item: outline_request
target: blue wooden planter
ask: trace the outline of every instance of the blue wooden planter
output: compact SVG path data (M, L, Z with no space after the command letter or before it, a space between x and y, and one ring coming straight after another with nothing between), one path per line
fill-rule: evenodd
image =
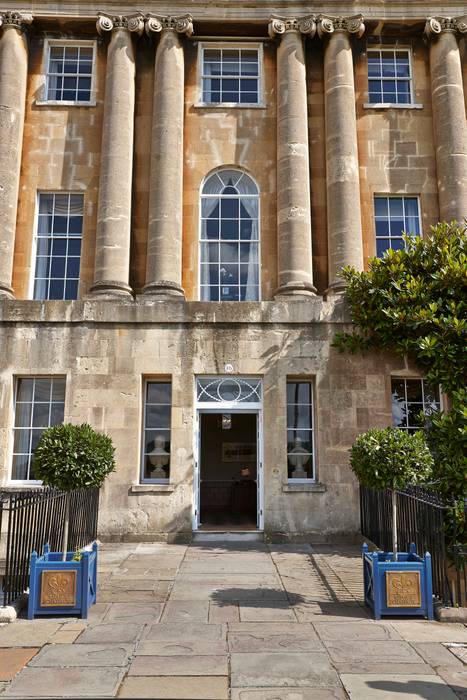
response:
M41 557L35 552L31 554L29 595L28 608L28 620L38 616L53 615L73 615L87 618L89 607L96 602L97 574L97 541L92 544L92 551L83 551L81 561L73 561L74 552L67 552L67 561L62 561L62 552L51 552L48 543L44 547L44 552Z
M422 557L417 554L415 544L411 544L409 553L398 553L396 562L392 560L392 553L379 551L369 553L366 542L362 548L365 600L366 604L372 609L375 619L381 619L381 615L422 616L433 620L433 605L431 555L427 553ZM419 586L416 585L419 580Z

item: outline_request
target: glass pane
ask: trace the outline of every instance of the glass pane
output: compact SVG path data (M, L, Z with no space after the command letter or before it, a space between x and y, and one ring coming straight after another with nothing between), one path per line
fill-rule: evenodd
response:
M58 234L63 235L67 235L68 219L66 216L59 216L55 215L53 222L53 232L56 236Z
M58 238L51 241L52 245L52 249L53 255L58 256L65 256L67 252L67 238Z
M15 409L15 426L22 427L29 427L31 420L31 413L32 405L28 403L17 403Z
M375 221L375 225L376 235L379 237L385 237L389 236L389 221L387 220L382 219L378 219Z
M221 218L226 219L235 219L239 217L239 199L235 198L230 199L221 199Z
M238 243L220 243L220 258L223 263L228 263L237 262L239 254L238 247Z
M418 379L406 379L407 399L408 402L422 402L422 381Z
M33 423L32 423L34 427L49 427L49 403L35 403L33 410Z
M240 238L245 239L243 240L248 240L252 238L252 232L253 222L250 220L242 219L240 222Z
M160 438L157 441L160 446L162 443L161 437L162 438L166 446L170 444L170 430L164 430L160 429L156 430L145 430L144 445L143 445L145 454L149 453L156 448L156 438Z
M38 443L43 432L44 432L44 428L40 428L42 429L36 429L31 431L32 435L31 446L31 451L33 452L37 446Z
M170 421L171 407L164 405L154 405L150 404L146 406L146 427L151 428L170 428Z
M239 283L239 272L238 265L226 264L222 264L220 271L220 281L222 285L231 285Z
M51 407L50 422L51 426L63 423L64 417L64 403L52 403Z
M208 244L207 245L207 252L206 261L214 262L218 262L219 260L219 244L217 243L210 243Z
M64 280L60 280L52 279L49 285L49 289L48 300L63 300L64 296L64 289L65 285Z
M405 227L404 220L402 219L391 219L390 224L390 228L391 236L401 236L404 231Z
M403 250L405 247L404 240L401 238L391 238L390 241L392 250Z
M418 218L419 214L418 203L418 199L414 197L412 198L408 197L404 199L405 213L406 217L411 217Z
M388 202L387 198L383 197L374 197L375 215L377 217L388 217Z
M289 455L293 451L301 453L312 453L312 432L305 430L287 430L287 451Z
M312 456L301 452L300 445L292 454L288 455L287 461L288 469L288 479L298 479L313 478L312 466Z
M79 276L80 262L80 258L76 257L68 258L67 263L66 276L68 279L73 278L77 279Z
M65 257L53 257L51 263L51 269L50 273L51 277L61 278L65 278Z
M68 240L68 255L80 255L81 245L81 241L79 240L74 240L70 239L72 240Z
M383 257L384 253L390 248L389 239L377 239L376 242L376 256L379 257Z
M438 387L433 387L425 383L424 384L424 393L425 403L432 404L439 404L440 400L439 389Z
M311 403L311 386L310 382L287 382L287 403L294 403L307 404Z
M409 427L414 427L423 426L425 421L424 417L420 417L423 412L423 404L419 403L409 403L408 406L408 423Z
M165 404L171 405L171 383L157 382L148 382L146 392L146 399L147 403Z
M292 404L287 407L287 427L289 428L311 429L312 425L312 414L310 405L304 405Z
M21 378L17 380L17 393L16 400L23 402L27 401L28 402L32 401L33 383L33 378Z
M387 54L383 53L381 61L382 69L382 73L383 77L391 77L395 76L395 65L394 58L392 54Z
M206 237L210 239L219 239L219 220L206 220L208 221L203 221L204 235L203 237Z
M47 299L48 295L47 288L48 290L48 281L44 279L35 280L34 287L34 300L43 300Z
M214 197L207 197L202 199L202 217L204 218L215 219L219 218L219 202L218 198Z
M21 454L13 454L12 479L15 480L28 480L28 466L29 456Z
M41 194L39 198L39 214L44 215L51 215L53 211L53 207L54 195L52 194Z
M235 240L239 238L239 224L238 220L221 220L221 238L227 240Z
M220 291L220 301L239 301L239 288L230 286L221 286Z
M65 402L65 390L66 382L65 378L53 378L52 395L52 400L58 402L58 401Z
M79 280L68 280L65 284L65 289L64 300L76 300L78 297L78 290Z
M390 215L391 219L395 218L399 218L403 216L403 202L402 198L391 197L389 200L389 207Z
M49 402L51 395L51 380L48 378L35 378L34 397L34 402L43 401Z

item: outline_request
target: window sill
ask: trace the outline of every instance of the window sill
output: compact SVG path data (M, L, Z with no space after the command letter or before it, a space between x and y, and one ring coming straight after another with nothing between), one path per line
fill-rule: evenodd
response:
M202 109L266 109L266 105L263 103L209 103L199 102L193 104L193 108Z
M45 107L96 107L97 103L95 100L88 102L67 101L63 101L57 100L56 101L50 100L34 100L34 106Z
M134 493L138 494L145 493L172 493L175 489L175 484L151 483L146 484L135 484L131 485L130 489L130 493Z
M406 104L398 103L363 103L363 109L417 109L419 110L424 108L424 105L419 103L410 103Z
M301 492L323 493L327 491L327 487L325 484L317 482L306 482L304 481L296 483L295 484L292 480L282 484L282 491L286 493Z
M19 491L40 490L44 489L42 482L32 481L33 482L21 481L13 481L13 480L0 487L2 491L14 492Z

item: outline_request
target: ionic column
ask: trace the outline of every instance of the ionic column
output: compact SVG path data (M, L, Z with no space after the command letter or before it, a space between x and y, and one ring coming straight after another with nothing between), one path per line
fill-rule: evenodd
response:
M142 15L116 16L99 13L96 27L100 34L111 33L107 56L104 113L102 139L96 238L96 253L94 283L90 291L92 295L112 298L132 296L129 281L132 183L134 132L135 86L135 65L132 32L140 36L145 27Z
M428 18L424 31L430 40L430 67L435 145L440 213L440 219L448 221L456 220L461 222L467 215L467 124L466 120L461 59L456 34L467 32L467 16L462 18L436 17Z
M182 286L182 233L184 98L184 51L180 41L180 34L191 35L193 31L192 18L188 15L180 17L163 17L148 15L145 29L149 35L160 34L155 61L154 99L151 152L151 172L149 202L149 219L145 294L161 298L172 297L185 298Z
M14 298L12 286L13 263L19 184L21 164L28 67L28 50L25 29L32 21L32 15L18 12L0 13L0 25L3 29L0 39L0 298Z
M270 37L280 36L280 41L277 53L277 220L278 242L278 287L275 297L290 296L298 297L314 295L316 290L313 284L310 185L307 96L305 55L302 35L314 35L316 28L313 16L297 19L272 17L269 24Z
M327 38L324 59L325 100L326 158L327 208L329 286L327 290L328 294L343 292L346 282L339 276L342 267L350 265L359 270L363 270L363 250L360 199L359 172L354 82L352 50L350 42L350 34L362 35L365 29L362 16L345 17L332 17L321 15L318 19L318 34L323 39Z

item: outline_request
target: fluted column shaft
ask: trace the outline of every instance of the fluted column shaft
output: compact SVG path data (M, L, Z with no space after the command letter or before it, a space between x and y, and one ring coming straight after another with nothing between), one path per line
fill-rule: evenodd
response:
M269 27L271 36L278 34L280 38L277 54L277 218L278 252L278 287L275 296L308 296L317 293L313 283L311 223L310 180L306 71L305 55L302 34L314 34L316 27L313 18L294 19L272 18Z
M324 60L325 98L326 165L328 249L328 266L329 280L328 293L337 293L343 291L346 282L339 275L342 268L349 265L359 270L363 270L363 256L358 151L353 63L350 33L362 35L364 28L362 16L347 18L333 18L320 16L318 23L318 32L326 42Z
M135 81L135 65L132 32L141 33L144 28L143 18L137 14L127 17L106 15L100 13L96 27L101 34L109 32L111 36L107 54L105 94L97 220L95 270L94 283L91 289L91 294L107 297L127 297L131 295L129 283L131 220L132 180L134 136Z
M465 18L430 18L426 25L426 32L430 40L430 65L434 132L440 212L440 219L448 221L456 220L461 221L467 217L467 128L461 59L456 34L462 32L467 32L467 17Z
M149 202L149 219L145 294L160 297L185 297L182 285L182 218L183 196L183 145L184 123L184 50L180 41L180 33L192 34L192 19L188 16L177 18L149 16L146 27L149 34L161 33L156 52L155 65L154 100L151 151L151 172Z
M21 166L28 65L28 53L27 40L24 30L26 25L32 23L32 16L13 12L0 13L0 23L2 34L0 38L0 298L13 298L12 280L19 184Z

